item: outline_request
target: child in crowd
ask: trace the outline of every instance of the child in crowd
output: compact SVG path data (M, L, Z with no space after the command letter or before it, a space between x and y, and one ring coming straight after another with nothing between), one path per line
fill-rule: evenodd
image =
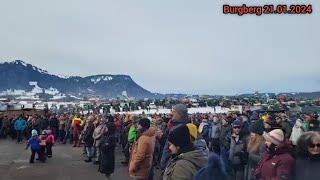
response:
M45 160L43 154L40 153L40 139L39 139L37 131L34 128L31 133L32 135L32 137L28 140L27 145L25 149L27 150L30 146L31 148L31 154L29 163L34 163L34 158L36 153L37 153L39 158L43 163Z
M52 130L47 130L46 133L47 131L46 146L46 153L48 158L51 158L52 156L52 148L55 142L55 140L54 136L52 132Z
M40 152L41 156L43 156L45 161L46 157L45 156L46 147L46 145L47 137L46 132L45 130L43 131L42 132L39 138L40 138ZM39 158L40 160L40 155Z

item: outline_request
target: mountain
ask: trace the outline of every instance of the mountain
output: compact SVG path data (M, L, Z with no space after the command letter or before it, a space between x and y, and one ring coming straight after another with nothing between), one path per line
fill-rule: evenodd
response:
M147 98L152 98L156 95L136 84L130 76L126 75L115 75L103 74L84 77L76 76L66 77L50 74L44 70L20 60L15 60L17 61L0 63L0 95L13 95L21 93L25 95L36 94L48 94L54 96L60 95L61 96L67 95L77 97L87 97L98 96L106 98L114 98L122 96L134 97L138 99Z

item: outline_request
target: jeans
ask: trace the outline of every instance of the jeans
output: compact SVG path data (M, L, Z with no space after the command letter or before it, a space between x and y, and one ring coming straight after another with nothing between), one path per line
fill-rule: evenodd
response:
M23 131L21 130L17 130L17 142L21 142L23 138L22 135L23 137Z
M63 130L59 130L59 140L61 143L64 139L66 135L66 132Z
M92 147L86 147L87 156L88 158L92 158L94 153L94 148Z

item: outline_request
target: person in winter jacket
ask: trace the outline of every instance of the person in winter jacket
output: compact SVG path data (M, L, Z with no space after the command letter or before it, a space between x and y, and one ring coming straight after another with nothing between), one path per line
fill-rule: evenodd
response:
M55 142L55 138L52 132L52 130L47 130L46 133L47 131L46 146L46 151L47 157L51 158L52 156L52 148Z
M94 131L93 133L94 145L96 152L96 158L94 164L99 164L99 158L100 154L99 147L101 139L103 135L108 130L107 127L107 121L108 120L104 119L100 122L98 122L97 126Z
M188 129L186 125L181 125L170 132L168 139L171 158L166 168L164 173L163 180L189 180L193 179L196 174L201 168L205 167L208 161L208 157L203 154L200 150L195 149L190 139L190 135Z
M43 130L40 135L39 137L40 141L40 153L42 157L44 157L43 159L45 162L46 158L46 151L47 139L47 135L46 130ZM40 160L40 155L39 158Z
M305 120L307 123L307 128L306 126L307 131L319 131L320 129L319 120L318 122L317 118L315 118L313 114L306 114L305 116Z
M292 127L292 132L290 137L290 141L291 141L293 145L297 145L297 142L300 137L304 132L303 124L302 120L298 119L297 119L295 124L293 128Z
M229 157L229 153L231 138L231 134L232 129L231 125L227 122L225 118L222 118L222 122L220 138L219 140L220 144L220 155L223 162L226 167L230 164L228 162Z
M17 135L17 142L20 143L22 141L23 137L22 137L24 132L27 127L27 123L25 119L24 119L22 115L20 115L18 119L15 121L14 126L15 131L16 129Z
M238 180L242 180L244 177L244 168L247 162L248 155L247 152L246 141L246 137L245 137L240 134L241 130L241 124L240 120L235 120L232 124L232 128L233 128L232 132L231 139L229 154L229 158L230 164L232 171L232 178Z
M262 135L264 131L264 128L262 123L256 122L254 124L253 122L250 128L250 135L248 140L247 151L249 155L248 156L248 162L246 166L245 167L245 179L250 180L254 179L254 172L258 163L260 160L262 156L265 151L265 141Z
M58 140L61 142L63 142L64 138L66 134L65 127L66 129L66 119L65 114L63 117L62 115L59 119L59 125Z
M55 137L56 139L57 137L57 136L59 129L59 122L56 116L54 115L50 117L49 120L49 128L52 132L52 133Z
M86 128L83 135L83 139L85 143L85 146L88 160L87 158L85 161L86 162L91 162L93 157L94 148L93 147L94 141L93 134L95 129L93 123L93 118L88 118L86 126Z
M116 127L113 122L109 122L108 121L107 126L108 131L105 132L101 139L101 141L99 144L99 148L101 153L99 165L99 172L104 173L108 178L114 172L115 164L115 153L116 143L116 139L115 135Z
M209 127L208 120L207 119L203 119L199 126L198 131L199 133L206 142L208 146L210 139L209 131Z
M41 132L46 129L48 128L49 124L49 122L45 119L46 118L42 116L41 118L40 116L39 124L40 132Z
M279 124L281 128L284 132L285 133L285 137L286 139L290 139L291 134L292 132L292 128L288 121L288 118L286 114L282 113L281 115L280 113L280 117L277 117L276 120L278 124Z
M172 115L173 115L171 123L172 123L172 128L170 128L169 132L182 125L185 125L189 122L188 117L188 110L186 106L182 104L176 104L172 109ZM160 168L163 169L166 167L168 162L170 158L169 144L168 141L166 141L163 151L160 163Z
M295 162L293 158L290 153L290 149L289 144L285 141L284 132L280 129L276 129L264 134L263 135L266 141L266 151L259 162L255 171L255 176L257 180L277 179L278 180L288 180L293 178L293 173Z
M318 180L320 176L320 170L319 172L320 162L320 132L311 131L303 134L299 139L297 143L298 156L294 172L294 179L298 180L302 179L309 180Z
M155 130L154 128L150 128L150 120L145 118L139 119L138 128L139 135L138 139L133 145L131 153L131 157L129 165L129 174L131 178L135 179L144 180L149 179L150 174L153 162L153 157L155 146L156 139L155 134Z
M193 180L228 180L228 177L226 172L225 167L222 160L216 154L212 154L209 158L207 166L199 170L195 176Z
M125 118L125 121L123 125L124 126L121 135L121 142L123 150L124 156L125 156L125 160L121 162L123 165L127 166L129 162L130 157L130 153L129 152L133 142L136 140L137 136L136 125L138 122L138 116L131 114L127 114ZM129 132L130 130L130 134Z
M30 158L29 163L34 163L35 154L37 153L40 160L43 162L45 161L45 159L44 155L40 153L40 139L39 139L37 131L34 128L31 133L32 135L32 137L27 141L27 145L25 149L27 150L30 146L31 150L31 154Z
M214 115L212 125L211 127L210 134L211 141L210 150L217 154L221 153L220 152L220 142L221 128L221 124L219 119L216 115L215 117Z
M197 130L197 126L192 123L188 123L187 125L186 123L187 128L188 128L191 140L191 141L196 149L202 151L205 156L209 156L209 150L207 145L204 139L200 136L199 135Z
M79 137L81 132L81 126L83 123L82 119L81 119L76 116L77 117L73 118L72 122L72 126L73 142L74 142L73 147L80 147Z

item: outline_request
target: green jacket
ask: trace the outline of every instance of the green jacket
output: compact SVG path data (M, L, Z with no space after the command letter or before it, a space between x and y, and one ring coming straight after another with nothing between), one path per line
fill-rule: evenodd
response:
M131 143L135 142L137 139L137 130L135 126L133 125L132 125L129 130L128 135L128 142Z
M203 154L201 150L196 150L189 152L180 154L175 158L171 160L166 169L164 173L164 177L163 180L191 180L199 170L207 165L208 160L208 156L204 154Z

